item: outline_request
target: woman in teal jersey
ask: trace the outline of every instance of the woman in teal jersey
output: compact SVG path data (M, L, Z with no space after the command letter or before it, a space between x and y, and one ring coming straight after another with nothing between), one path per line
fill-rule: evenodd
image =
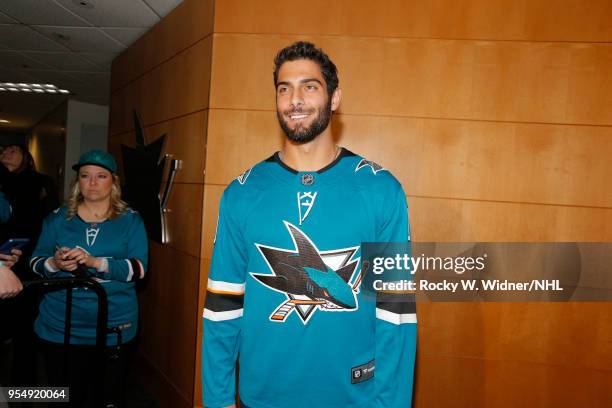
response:
M129 353L137 330L138 310L134 281L144 278L148 255L147 237L141 217L122 200L116 162L110 154L98 150L85 153L73 167L78 173L67 203L45 219L41 235L31 261L31 267L37 273L47 278L71 276L78 271L93 277L101 283L108 295L108 318L107 327L111 329L106 336L107 352L113 356L106 360L106 371L104 377L103 401L94 401L94 395L99 395L96 380L100 374L94 364L95 352L97 303L95 293L84 288L73 290L69 367L64 365L65 291L47 293L40 305L40 313L34 328L40 340L50 385L70 385L70 404L77 407L100 406L122 406Z

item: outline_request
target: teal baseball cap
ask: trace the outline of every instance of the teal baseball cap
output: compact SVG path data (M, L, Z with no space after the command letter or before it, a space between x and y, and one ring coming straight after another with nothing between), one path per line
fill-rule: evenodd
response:
M102 167L108 170L112 173L117 173L117 165L115 160L112 155L106 152L99 150L92 150L83 154L75 165L71 166L73 170L78 171L80 167L87 165L94 165Z

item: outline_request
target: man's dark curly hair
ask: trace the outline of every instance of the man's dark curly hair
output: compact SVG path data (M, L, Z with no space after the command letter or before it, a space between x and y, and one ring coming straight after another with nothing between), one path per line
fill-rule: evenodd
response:
M302 41L298 41L279 51L274 60L275 67L274 70L274 84L277 85L279 69L285 62L303 59L314 61L320 66L321 72L326 82L327 86L328 95L332 95L339 83L336 66L324 52L313 44L309 42Z

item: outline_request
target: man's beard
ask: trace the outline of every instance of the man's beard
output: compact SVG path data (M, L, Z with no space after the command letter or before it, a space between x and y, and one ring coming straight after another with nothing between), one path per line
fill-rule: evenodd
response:
M327 128L331 119L332 110L331 109L331 98L329 98L327 104L317 112L317 116L309 127L305 127L299 122L294 129L290 128L284 117L286 115L304 113L311 113L302 109L297 109L286 111L283 113L277 110L277 117L281 127L288 139L298 144L304 144L313 140Z

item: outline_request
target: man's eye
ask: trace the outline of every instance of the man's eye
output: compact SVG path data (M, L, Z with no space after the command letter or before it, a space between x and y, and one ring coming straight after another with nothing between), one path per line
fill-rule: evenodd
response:
M310 91L313 91L317 89L317 86L315 85L310 84L312 85L306 85L306 89Z
M281 94L286 92L287 90L287 88L285 87L279 87L278 89L278 93Z

